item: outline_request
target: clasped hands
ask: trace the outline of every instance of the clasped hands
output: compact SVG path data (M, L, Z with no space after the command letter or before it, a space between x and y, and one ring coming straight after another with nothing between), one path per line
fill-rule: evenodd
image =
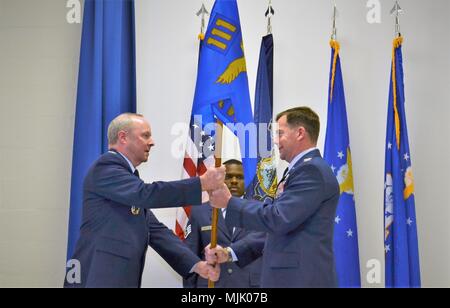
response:
M207 261L200 261L195 265L194 270L194 272L198 274L200 276L205 279L208 279L215 282L219 280L220 274L220 265L216 263L210 263Z
M202 189L203 191L207 191L209 195L209 201L211 206L217 208L226 208L231 197L231 194L228 188L224 183L225 177L225 168L226 167L222 166L217 168L208 168L207 170L200 178Z
M194 272L201 276L202 278L211 280L215 282L219 280L220 274L220 264L223 263L228 262L230 258L229 253L226 249L217 244L215 248L211 248L209 243L209 245L205 247L205 257L206 261L199 261L194 268Z
M218 264L225 263L230 261L230 258L229 251L225 248L217 244L215 248L210 248L211 244L207 244L209 245L205 247L205 258L207 263L210 264Z

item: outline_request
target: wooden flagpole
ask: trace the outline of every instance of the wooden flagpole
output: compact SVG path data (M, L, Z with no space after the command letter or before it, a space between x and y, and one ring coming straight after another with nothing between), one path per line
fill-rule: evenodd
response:
M217 118L216 125L216 132L215 136L216 140L215 145L215 167L220 167L222 164L222 158L221 160L222 153L222 149L223 127L223 123ZM217 230L219 210L218 208L213 208L212 217L211 239L211 243L210 248L215 248L217 245ZM214 282L208 279L208 288L214 288Z

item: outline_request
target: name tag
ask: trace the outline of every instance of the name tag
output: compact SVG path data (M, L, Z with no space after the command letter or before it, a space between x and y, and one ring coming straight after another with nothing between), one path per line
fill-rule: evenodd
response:
M205 226L201 227L201 231L203 232L204 231L211 231L212 230L212 226L211 225L209 226Z
M304 159L304 162L308 162L312 160L312 158L308 158Z

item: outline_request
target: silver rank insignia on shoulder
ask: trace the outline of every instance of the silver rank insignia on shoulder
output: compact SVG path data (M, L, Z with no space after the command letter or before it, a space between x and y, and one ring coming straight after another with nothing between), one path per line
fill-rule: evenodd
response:
M139 215L140 211L140 209L133 206L131 208L131 213L136 216Z
M191 233L192 229L192 225L190 224L188 224L184 233L185 233L184 239L185 237L185 239L188 238L188 237Z

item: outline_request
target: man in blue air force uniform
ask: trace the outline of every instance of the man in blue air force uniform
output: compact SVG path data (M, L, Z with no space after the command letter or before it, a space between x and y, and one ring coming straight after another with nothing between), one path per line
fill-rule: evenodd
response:
M260 256L259 248L260 244L255 239L265 239L266 234L262 232L248 231L241 228L228 228L225 222L226 210L222 209L219 213L217 237L217 242L219 246L230 252L230 257L226 263L221 264L221 274L219 279L215 284L215 288L251 288L259 287L260 282L261 258L258 258L246 266L241 267L237 259L232 257L237 254L248 253L252 255L249 258ZM195 207L191 209L185 242L199 257L204 258L204 248L211 243L211 225L212 209L209 205L200 207ZM242 198L245 192L244 175L242 163L240 161L232 159L225 162L225 183L233 196L238 198ZM207 280L194 273L182 282L185 288L206 288L208 285Z
M83 191L83 214L80 235L72 259L79 261L81 266L81 282L72 284L65 279L65 287L140 287L148 244L155 249L173 269L184 277L194 272L203 277L216 281L220 272L219 267L215 268L202 261L169 229L157 220L150 209L157 208L179 207L185 205L201 205L201 191L215 189L224 182L224 168L211 168L202 177L170 182L156 182L148 185L140 179L136 167L148 159L150 150L154 145L149 123L140 115L127 113L119 116L110 123L108 130L108 139L110 151L101 156L92 166L85 177Z
M263 244L263 263L261 277L261 287L337 287L333 247L334 220L339 196L339 185L333 172L316 147L320 127L319 116L308 107L299 107L282 112L277 116L278 132L275 142L278 146L281 159L286 160L289 164L279 185L275 201L257 202L232 197L226 185L210 194L210 202L213 206L227 209L226 224L250 230L263 231L269 235ZM206 249L206 258L208 262L225 262L228 256L222 248ZM249 254L236 255L242 264L250 262Z

